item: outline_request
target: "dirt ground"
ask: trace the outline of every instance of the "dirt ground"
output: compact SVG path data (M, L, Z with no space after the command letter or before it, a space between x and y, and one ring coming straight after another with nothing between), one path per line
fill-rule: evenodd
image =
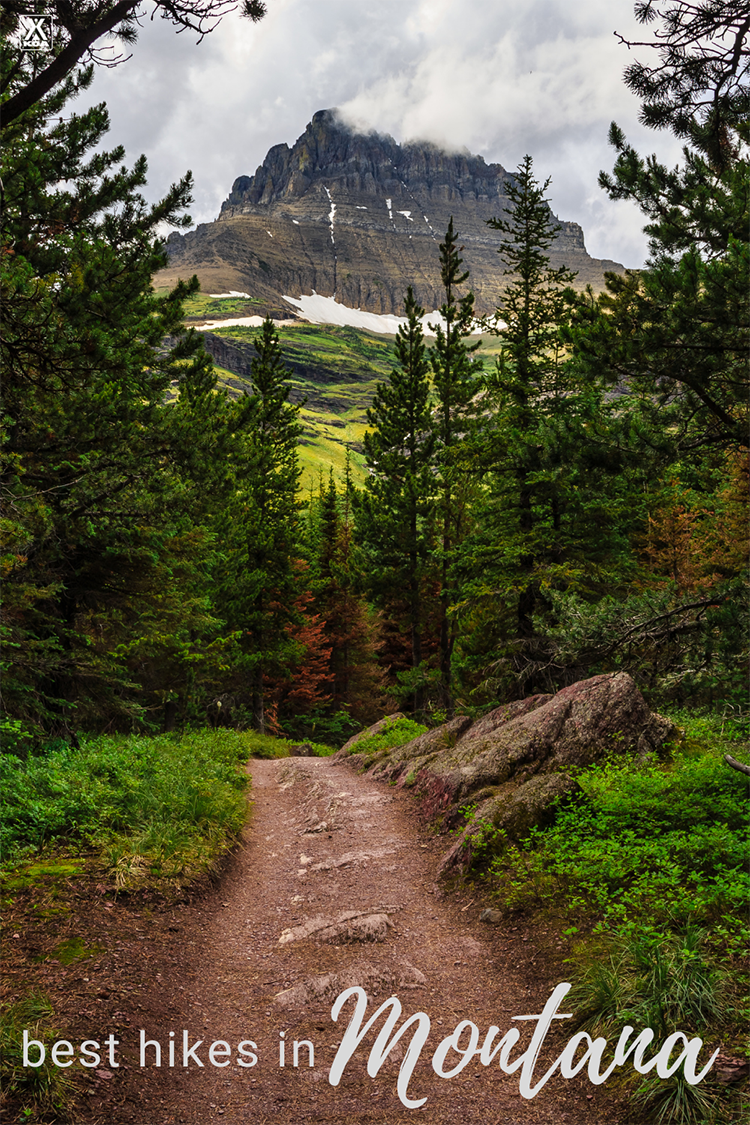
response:
M117 1038L116 1068L104 1057L101 1065L85 1071L76 1063L73 1107L57 1120L75 1125L266 1125L348 1125L352 1123L451 1125L601 1125L629 1120L610 1089L554 1076L532 1100L520 1097L518 1074L504 1075L496 1060L485 1068L476 1057L454 1078L435 1075L430 1061L438 1043L465 1019L478 1025L481 1045L489 1027L520 1028L523 1037L511 1057L519 1057L535 1025L512 1016L540 1014L553 988L566 979L564 940L554 928L529 928L521 920L496 927L479 920L486 903L476 887L447 889L436 882L436 871L449 843L418 824L409 795L322 758L251 762L254 805L245 841L214 886L176 905L118 895L102 885L67 894L73 910L56 926L51 897L36 918L21 894L6 920L6 998L33 969L36 984L51 996L59 1025L77 1049L82 1039ZM350 999L334 1023L330 1011L338 993L358 983L370 997L365 1021L387 999L396 994L404 1010L398 1025L418 1011L429 1015L431 1031L408 1086L409 1099L427 1099L420 1108L405 1108L395 1086L410 1032L395 1047L375 1076L367 1074L368 1056L384 1017L356 1050L335 1087L328 1076L355 1003ZM64 937L78 937L92 952L66 967L48 956ZM556 1057L571 1033L564 1020L554 1022L535 1074ZM152 1045L140 1067L139 1032L162 1048L160 1068ZM186 1068L182 1065L183 1033L191 1046L201 1040ZM213 1066L208 1053L213 1041L223 1041L232 1050L215 1049ZM175 1042L175 1066L169 1066L169 1040Z

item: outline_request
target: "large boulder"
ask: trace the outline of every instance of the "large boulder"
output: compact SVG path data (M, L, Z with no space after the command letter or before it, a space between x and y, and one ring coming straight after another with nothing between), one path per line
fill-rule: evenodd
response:
M445 859L447 867L467 861L479 824L491 824L513 840L525 838L531 827L549 821L560 798L575 793L578 787L568 771L602 760L636 754L642 759L659 748L674 731L673 723L650 710L632 678L623 672L598 676L569 685L554 695L537 695L496 708L475 723L464 715L378 757L374 763L354 754L352 764L371 768L371 775L412 789L425 816L449 827L459 821L459 809L469 804L476 806L472 823Z

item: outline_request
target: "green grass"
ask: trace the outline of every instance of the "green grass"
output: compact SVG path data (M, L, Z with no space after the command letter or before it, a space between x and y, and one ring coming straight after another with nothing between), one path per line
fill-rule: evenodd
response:
M262 302L253 298L213 298L207 293L198 293L187 299L184 305L186 319L216 319L235 318L258 315L258 307Z
M72 1093L72 1083L67 1071L53 1064L48 1050L43 1064L38 1067L23 1067L22 1046L24 1029L29 1033L29 1040L36 1040L47 1044L62 1037L62 1033L55 1027L52 1007L47 997L37 990L8 1006L0 1015L0 1083L3 1101L20 1098L22 1105L20 1121L34 1122L40 1119L65 1120ZM36 1060L38 1048L31 1048L29 1057Z
M0 799L4 812L0 841L1 856L7 863L23 860L25 877L33 877L34 855L51 847L98 852L120 885L148 876L184 879L212 865L237 836L246 818L248 778L242 766L254 751L253 736L229 730L205 730L157 737L119 736L82 738L80 750L59 742L24 759L8 754L0 756Z
M272 758L286 757L290 755L292 747L299 745L303 742L312 747L314 756L321 757L331 756L336 753L337 748L328 744L302 737L298 739L292 737L282 738L270 735L261 735L254 732L248 732L253 757Z
M364 754L370 756L404 745L426 732L429 728L412 720L405 718L395 718L386 722L379 733L359 739L353 746L351 752L355 754Z

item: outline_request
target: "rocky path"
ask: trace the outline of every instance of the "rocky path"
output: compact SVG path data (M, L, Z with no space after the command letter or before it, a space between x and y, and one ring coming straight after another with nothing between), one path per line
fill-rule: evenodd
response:
M148 1037L160 1043L162 1068L155 1068L155 1047L147 1048L145 1069L130 1051L119 1116L142 1125L209 1125L271 1125L425 1122L429 1125L512 1125L536 1122L586 1125L609 1119L604 1089L554 1078L530 1101L519 1096L518 1077L474 1060L457 1076L445 1080L434 1073L430 1061L438 1043L464 1019L478 1026L481 1044L490 1025L523 1028L519 1054L530 1035L531 1024L512 1024L513 1015L539 1013L564 972L554 933L488 926L478 921L483 902L444 893L434 880L445 843L419 830L408 795L321 758L252 762L254 804L248 841L219 888L220 898L186 910L178 934L179 956L154 979L149 1001L139 1017ZM405 1108L395 1086L408 1035L397 1044L375 1077L367 1074L367 1060L377 1032L370 1032L350 1060L337 1087L330 1084L329 1073L355 1002L349 1000L336 1023L330 1018L333 1001L346 987L363 986L369 998L367 1019L384 1000L396 994L404 1007L400 1023L417 1011L430 1015L431 1033L408 1085L408 1098L428 1100L419 1108ZM182 1066L183 1032L190 1047L201 1040L186 1068ZM170 1032L174 1032L176 1066L168 1067ZM208 1052L213 1041L224 1041L231 1051L216 1046L212 1066ZM567 1037L558 1033L556 1054ZM279 1065L282 1040L285 1066Z

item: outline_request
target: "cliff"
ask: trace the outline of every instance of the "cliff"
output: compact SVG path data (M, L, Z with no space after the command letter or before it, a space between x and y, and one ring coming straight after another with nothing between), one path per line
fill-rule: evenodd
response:
M294 146L274 145L254 175L237 178L217 220L186 235L173 233L168 240L169 266L159 277L164 285L197 272L205 292L245 291L262 304L257 310L288 316L291 308L281 298L312 293L334 297L347 306L373 312L402 314L404 292L411 283L419 301L430 311L441 303L438 248L451 216L464 248L463 255L480 314L494 311L503 282L499 233L486 226L489 218L502 216L512 175L499 164L490 164L466 151L450 154L429 143L398 144L389 136L353 132L333 110L318 111ZM590 258L585 248L583 231L577 224L558 220L562 228L550 252L551 262L579 271L576 285L602 288L604 270L623 270L617 263Z

